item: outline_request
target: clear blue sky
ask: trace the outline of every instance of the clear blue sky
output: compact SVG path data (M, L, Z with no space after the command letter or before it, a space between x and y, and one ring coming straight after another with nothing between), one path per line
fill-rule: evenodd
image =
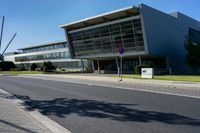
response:
M66 23L73 22L73 21L100 14L106 12L129 6L133 5L137 5L143 3L165 12L169 13L175 11L179 11L200 21L200 0L0 0L0 16L5 16L5 29L3 41L3 48L6 45L14 33L16 32L18 33L15 39L9 48L7 52L10 52L22 47L25 47L37 44L60 40L65 40L64 32L59 26Z

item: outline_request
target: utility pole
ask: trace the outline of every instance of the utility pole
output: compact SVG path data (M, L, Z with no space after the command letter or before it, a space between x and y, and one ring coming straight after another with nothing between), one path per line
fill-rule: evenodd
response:
M2 17L2 21L0 35L0 51L1 49L2 43L3 33L4 27L4 23L5 17L3 16L0 16L1 17ZM9 42L6 47L0 55L0 61L4 61L4 59L3 55L11 43L15 37L17 33L15 33Z
M122 81L122 77L123 71L122 73L123 70L122 65L123 67L122 62L122 56L124 55L121 55L120 58L120 67L121 71L120 76L120 80L118 81Z
M4 22L4 17L3 15L2 20L1 30L0 37L0 48L1 50L2 38L3 34Z

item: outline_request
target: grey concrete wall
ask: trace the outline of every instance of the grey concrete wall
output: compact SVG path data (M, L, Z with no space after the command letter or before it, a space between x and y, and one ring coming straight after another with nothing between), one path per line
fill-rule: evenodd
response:
M141 6L140 4L140 10L143 18L144 24L144 29L146 36L148 48L148 53L151 55L162 55L166 56L169 60L169 64L172 69L172 70L181 72L190 71L190 68L186 65L185 60L186 51L184 47L184 45L185 37L188 32L189 27L191 27L195 29L200 30L200 23L197 21L178 12L170 14L167 14L152 8L142 4Z

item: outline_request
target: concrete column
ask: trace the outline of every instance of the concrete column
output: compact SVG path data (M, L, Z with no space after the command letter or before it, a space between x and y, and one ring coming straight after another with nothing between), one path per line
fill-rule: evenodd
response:
M141 56L139 53L139 65L142 65Z
M85 69L84 63L82 58L81 61L83 71L84 73Z
M169 57L165 57L166 62L166 66L168 70L170 75L172 74L171 66L170 65L170 61Z
M72 45L73 45L71 41L67 30L65 29L64 29L67 42L69 50L70 56L72 59L74 56L74 50Z
M94 64L94 60L92 60L92 65L93 73L95 71Z
M100 74L101 73L100 70L99 60L97 58L97 63L98 69L97 73Z

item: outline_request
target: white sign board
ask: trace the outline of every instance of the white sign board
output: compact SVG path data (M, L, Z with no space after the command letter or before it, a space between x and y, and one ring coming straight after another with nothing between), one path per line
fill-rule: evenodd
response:
M142 78L153 78L153 72L154 74L153 69L154 68L142 68L141 70L141 74Z

